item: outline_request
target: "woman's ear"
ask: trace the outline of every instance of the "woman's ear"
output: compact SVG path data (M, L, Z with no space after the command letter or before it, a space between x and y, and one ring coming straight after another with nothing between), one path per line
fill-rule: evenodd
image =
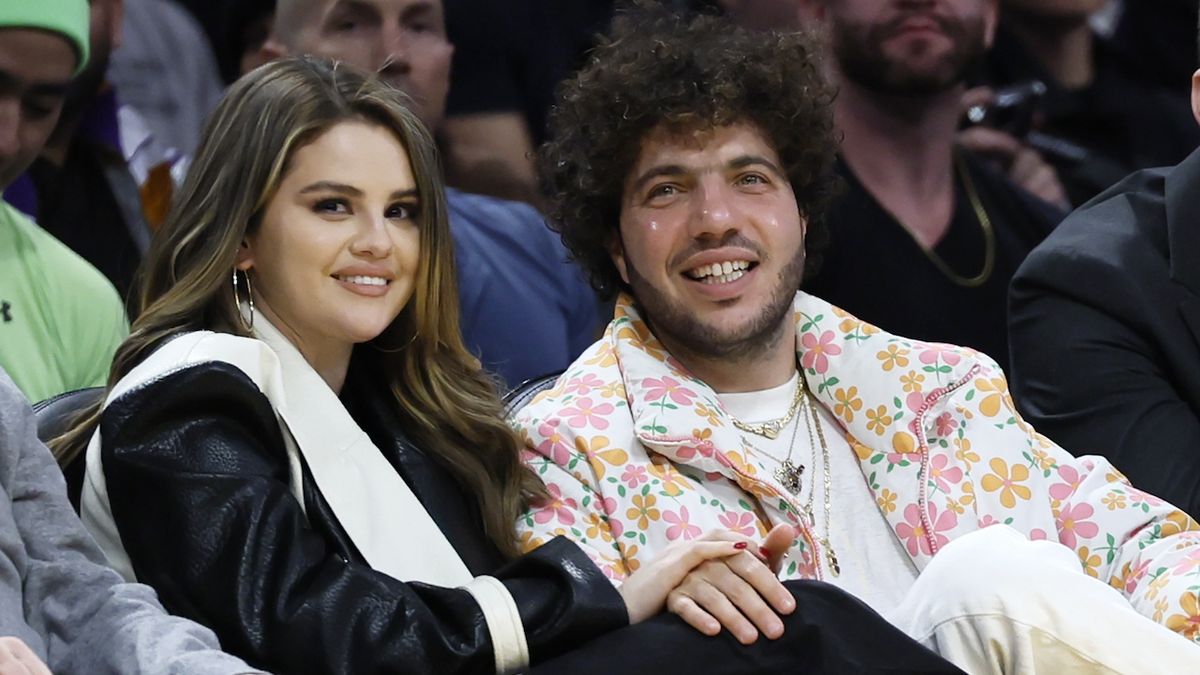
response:
M248 241L243 240L239 246L235 260L235 269L243 271L249 271L254 265L254 257L252 249Z

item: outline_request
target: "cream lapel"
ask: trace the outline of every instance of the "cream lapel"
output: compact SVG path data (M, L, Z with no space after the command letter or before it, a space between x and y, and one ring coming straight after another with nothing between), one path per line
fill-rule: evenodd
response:
M349 415L335 394L280 332L260 316L254 332L278 357L278 377L259 383L274 406L296 446L288 451L301 454L316 484L342 526L371 567L398 579L454 587L470 582L472 577L462 560L401 477Z

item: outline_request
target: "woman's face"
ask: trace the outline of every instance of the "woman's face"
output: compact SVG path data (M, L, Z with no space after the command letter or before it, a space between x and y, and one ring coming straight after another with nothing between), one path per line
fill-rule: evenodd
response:
M365 121L343 121L325 131L312 142L294 151L287 173L266 208L260 226L245 241L239 253L237 267L250 273L256 307L311 360L318 354L337 354L376 337L396 318L412 295L418 265L420 234L416 217L421 205L408 154L391 130Z

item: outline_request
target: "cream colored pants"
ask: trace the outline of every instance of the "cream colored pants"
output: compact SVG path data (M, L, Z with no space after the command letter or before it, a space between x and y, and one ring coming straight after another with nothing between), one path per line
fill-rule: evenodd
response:
M1200 647L1137 612L1119 591L1085 574L1074 552L1057 542L1031 541L1008 526L991 526L960 538L943 548L923 571L901 605L887 615L889 621L972 675L1036 673L1046 675L1064 675L1074 673L1172 675L1200 674Z

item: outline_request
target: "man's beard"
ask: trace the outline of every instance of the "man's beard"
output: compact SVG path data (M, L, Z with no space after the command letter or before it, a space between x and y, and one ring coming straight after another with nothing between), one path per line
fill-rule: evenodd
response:
M691 355L707 359L721 359L733 361L743 361L763 354L781 338L787 322L791 321L793 302L803 277L805 262L804 248L801 244L793 257L780 273L776 284L760 312L748 322L729 331L721 331L705 323L686 308L673 303L669 298L641 276L628 258L626 263L632 293L652 331L669 348L681 348Z
M844 22L835 19L831 22L833 52L842 76L868 90L886 94L909 95L933 95L948 90L963 81L983 56L985 35L984 21L982 17L975 17L958 22L943 17L929 15L951 42L953 47L940 58L928 65L915 65L908 56L890 57L884 53L883 43L894 36L903 22L912 17L913 13L905 11L886 23L868 25Z

